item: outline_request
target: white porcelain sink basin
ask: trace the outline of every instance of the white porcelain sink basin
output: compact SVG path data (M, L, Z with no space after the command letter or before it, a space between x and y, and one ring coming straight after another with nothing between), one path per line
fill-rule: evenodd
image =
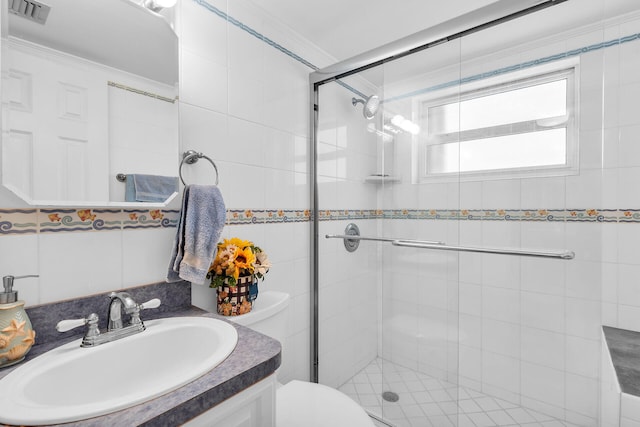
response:
M221 363L234 349L238 338L236 330L233 326L221 320L203 317L179 317L147 321L145 331L122 339L91 348L80 348L80 339L52 350L21 365L0 381L0 422L19 425L50 424L80 420L109 413L147 401L189 383Z

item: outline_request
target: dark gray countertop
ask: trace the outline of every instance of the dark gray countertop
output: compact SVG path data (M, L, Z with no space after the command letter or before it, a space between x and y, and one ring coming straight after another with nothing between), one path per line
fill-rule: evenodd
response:
M228 398L274 373L281 363L281 346L278 341L247 328L232 323L238 333L238 343L229 357L218 366L194 381L174 391L133 407L102 416L76 422L59 424L63 426L92 427L128 427L132 426L159 427L179 426ZM68 342L82 337L82 330L60 334L54 333L56 321L87 315L94 310L86 311L88 307L99 306L106 312L105 294L75 300L33 307L27 310L37 334L36 343L27 356L26 361ZM127 289L137 302L145 302L147 296L158 297L163 301L164 310L148 310L143 313L143 320L165 317L192 316L221 317L207 312L190 305L190 285L185 282L178 285L162 283ZM0 380L15 368L17 366L0 369ZM97 367L97 369L107 369L110 367ZM188 292L189 298L185 297L184 292ZM87 386L91 386L89 380Z
M640 397L640 332L636 332L632 331L603 326L603 331L611 358L618 380L622 392Z

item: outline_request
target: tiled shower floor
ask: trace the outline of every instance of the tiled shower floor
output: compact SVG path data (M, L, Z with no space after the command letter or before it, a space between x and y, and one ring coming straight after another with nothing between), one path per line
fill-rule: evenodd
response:
M497 426L556 427L576 427L571 424L563 422L538 412L515 405L511 403L422 374L377 358L339 389L358 402L370 413L379 417L383 411L385 421L397 427L482 427ZM399 402L392 403L382 400L381 392L391 390L399 395ZM383 424L376 423L377 427L387 427Z

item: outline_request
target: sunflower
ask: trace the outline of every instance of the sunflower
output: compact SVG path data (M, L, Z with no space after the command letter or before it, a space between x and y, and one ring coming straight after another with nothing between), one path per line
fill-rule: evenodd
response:
M251 247L249 246L242 250L239 250L236 255L235 262L237 268L244 271L249 274L254 274L254 266L256 262L256 257Z

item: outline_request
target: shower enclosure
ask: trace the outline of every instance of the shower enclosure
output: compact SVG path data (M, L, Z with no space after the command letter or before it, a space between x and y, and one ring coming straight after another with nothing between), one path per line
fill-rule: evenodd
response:
M577 30L563 28L557 17L570 13L576 2L504 0L423 32L311 74L313 185L313 307L312 379L341 390L358 401L381 426L488 426L499 425L598 426L601 303L600 294L602 230L591 223L608 220L600 187L583 189L584 179L602 180L602 165L585 163L578 153L602 150L605 115L605 71L611 44L605 24ZM586 294L580 283L585 271L598 282ZM589 2L605 13L603 0Z

